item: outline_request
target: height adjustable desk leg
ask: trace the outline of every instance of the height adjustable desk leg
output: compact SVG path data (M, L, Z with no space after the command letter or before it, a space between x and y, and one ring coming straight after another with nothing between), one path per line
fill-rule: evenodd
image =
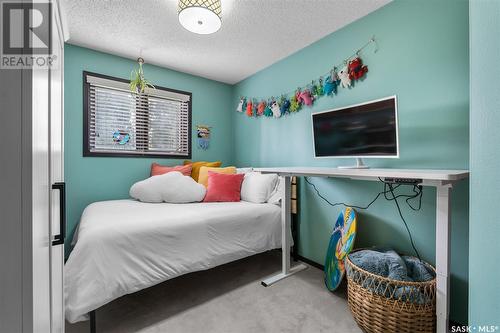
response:
M289 276L294 274L307 268L306 264L298 264L291 267L290 261L291 235L291 176L280 176L281 184L281 194L282 199L281 204L282 240L282 272L267 278L262 281L261 284L266 287Z
M448 332L449 318L449 300L450 278L450 242L451 228L450 203L451 185L441 185L437 186L436 217L436 270L437 274L436 279L436 304L437 326L437 333L444 333Z

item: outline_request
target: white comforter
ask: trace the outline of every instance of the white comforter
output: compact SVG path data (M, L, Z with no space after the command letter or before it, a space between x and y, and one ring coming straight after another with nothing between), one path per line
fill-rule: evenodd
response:
M114 200L94 203L88 206L83 213L78 232L77 242L65 265L65 287L66 317L69 322L85 320L87 313L123 295L137 291L183 274L206 269L281 246L281 238L280 207L272 204L256 204L247 202L175 204L163 203L143 203L131 200Z

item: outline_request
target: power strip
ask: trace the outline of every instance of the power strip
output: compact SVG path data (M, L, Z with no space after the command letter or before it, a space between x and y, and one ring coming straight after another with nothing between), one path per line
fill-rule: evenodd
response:
M384 177L384 182L393 184L410 185L418 185L422 183L423 181L422 179L410 178L400 178L386 177L385 179Z

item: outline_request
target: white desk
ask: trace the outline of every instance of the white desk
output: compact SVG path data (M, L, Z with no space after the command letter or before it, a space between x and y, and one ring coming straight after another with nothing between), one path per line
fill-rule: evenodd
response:
M265 173L277 173L282 179L282 197L286 199L282 201L282 272L261 282L265 287L306 268L305 264L299 264L291 267L290 262L290 223L290 192L291 176L330 177L377 181L386 177L422 179L422 185L436 187L436 261L436 286L437 292L436 299L437 333L443 333L448 332L449 311L450 251L450 228L451 224L450 211L450 194L453 183L464 179L469 176L468 170L462 170L388 169L354 169L291 167L281 168L258 168L254 171Z

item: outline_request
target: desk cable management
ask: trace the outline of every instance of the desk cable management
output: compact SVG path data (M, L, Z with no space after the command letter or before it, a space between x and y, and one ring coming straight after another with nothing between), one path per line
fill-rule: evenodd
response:
M385 181L379 177L378 178L384 185L383 191L379 192L369 204L365 206L360 206L350 205L342 202L332 203L320 193L315 184L310 181L308 177L304 177L305 181L313 188L317 195L329 205L333 207L341 205L345 207L350 207L362 210L368 209L374 202L378 200L381 195L384 195L384 198L389 201L394 201L401 219L405 227L408 234L411 245L417 257L421 261L420 255L414 243L413 238L407 223L402 213L401 208L397 199L400 198L406 198L406 203L412 210L417 211L421 209L423 190L422 185L413 184L413 194L402 194L396 195L394 191L399 188L402 184L395 185L392 183ZM417 198L418 196L418 206L414 207L410 201Z

